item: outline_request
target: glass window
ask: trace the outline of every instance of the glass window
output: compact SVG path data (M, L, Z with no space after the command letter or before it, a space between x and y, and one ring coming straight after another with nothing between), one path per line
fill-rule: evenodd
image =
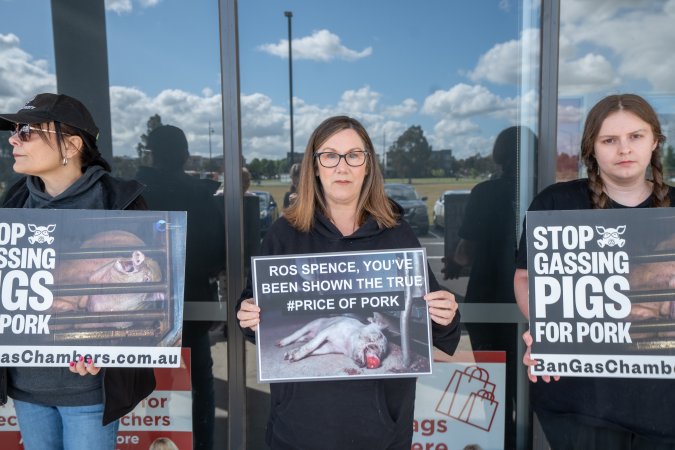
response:
M4 19L0 31L0 112L15 112L38 92L54 92L56 88L56 81L54 59L54 49L52 37L52 24L49 0L33 0L30 7L31 32L25 27L26 13L26 5L21 2L5 2L0 7ZM9 132L0 131L0 197L16 177L12 169L13 162L12 147L8 142Z
M658 0L635 2L606 2L600 8L593 3L577 0L565 0L561 2L558 123L557 146L558 151L556 179L560 181L585 176L585 169L580 159L580 143L584 120L589 109L599 100L607 95L621 93L633 93L643 96L657 110L665 136L670 137L674 128L675 98L675 82L669 67L670 59L662 57L670 52L669 44L675 36L671 23L675 12L670 2ZM671 155L670 159L663 160L667 178L672 178L675 174L672 144L666 144L663 155Z
M675 113L675 82L672 76L673 62L670 45L675 36L672 24L675 19L675 8L672 1L652 0L633 2L591 2L580 0L562 0L560 6L559 68L556 181L586 178L586 170L580 154L584 122L591 108L600 100L609 95L629 93L639 95L648 101L656 111L667 139L672 139ZM572 377L562 385L539 386L531 391L531 398L537 406L538 418L552 447L564 446L574 434L576 446L612 447L609 442L633 442L644 439L645 445L654 448L671 441L673 428L668 421L659 421L664 415L663 405L669 404L666 393L669 381L656 379ZM675 170L672 144L667 140L663 148L662 160L665 180L671 184ZM632 343L638 349L656 335L638 333L631 329ZM662 266L655 264L648 269L654 273L660 273ZM577 428L575 416L583 418L584 425ZM631 267L632 274L640 268ZM662 309L668 303L659 303Z
M251 189L266 192L281 200L292 188L289 166L301 158L311 132L321 121L332 115L346 114L357 118L368 130L385 177L387 193L405 209L405 216L427 252L429 264L436 278L454 292L460 301L477 303L514 302L512 286L517 228L519 154L533 159L538 123L538 67L540 31L538 2L433 2L416 5L384 1L327 3L305 2L274 6L265 1L255 0L239 3L243 157L253 180ZM507 349L501 336L508 336L514 349L516 340L514 324L493 332L501 326L476 324L463 339L462 349ZM267 386L255 384L255 372L249 372L249 385L253 391L268 392ZM267 406L258 404L252 422L264 419ZM263 435L249 434L249 445L256 447ZM291 36L292 64L289 68L289 32Z
M73 13L67 9L76 2L57 2L52 9L50 1L32 0L28 2L6 1L0 6L3 22L0 33L0 111L15 111L37 93L68 89L92 76L101 65L107 64L106 85L96 91L87 106L93 110L104 104L110 123L93 111L101 131L99 146L104 154L110 155L115 175L128 178L136 177L147 185L144 197L152 210L188 210L189 231L187 239L186 300L183 344L192 348L196 444L214 440L214 405L216 397L225 398L224 383L215 383L220 388L215 396L213 378L224 380L226 355L222 329L217 325L225 319L224 299L228 296L221 281L224 264L222 197L214 196L223 179L223 165L218 6L218 2L154 2L106 1L104 16L89 16L96 7L93 1L80 11L89 27L52 27L52 16ZM3 132L0 143L0 192L10 179L13 157ZM215 412L216 448L225 448L226 413L224 404L219 402ZM73 70L67 65L76 57L72 42L78 42L77 52L94 52L101 60L89 60L83 70ZM104 43L92 38L101 29L106 31ZM211 367L212 340L214 345L215 374Z
M106 11L113 146L116 171L119 176L134 177L146 185L144 196L151 209L187 211L188 222L185 282L185 320L183 326L183 346L191 348L193 399L193 433L195 448L225 448L227 408L219 399L227 397L224 390L226 349L222 325L225 318L227 291L225 287L223 173L223 143L219 40L218 2L181 2L108 2Z

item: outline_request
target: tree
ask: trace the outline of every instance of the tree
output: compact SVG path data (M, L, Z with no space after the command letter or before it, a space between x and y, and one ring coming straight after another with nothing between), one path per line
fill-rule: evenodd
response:
M275 178L278 174L277 163L275 160L265 159L262 160L263 164L263 171L266 178L267 179L271 179Z
M672 145L668 145L665 150L662 157L663 159L664 173L669 177L675 176L675 150Z
M4 189L6 189L11 181L16 175L13 170L14 158L12 154L13 150L12 145L8 143L9 132L0 132L0 196L4 195Z
M140 137L141 142L137 144L136 148L140 162L142 164L146 163L147 139L149 134L155 129L163 125L161 118L159 114L155 114L148 119L147 124L147 129L146 133L142 134Z
M137 165L138 159L125 156L114 156L113 159L114 175L117 177L130 179L135 177L138 169Z
M251 175L252 179L257 181L261 179L264 171L264 166L262 161L258 158L254 158L248 165L248 169Z
M388 154L388 162L393 171L393 175L400 178L407 177L410 184L412 177L425 177L430 173L429 160L432 152L432 148L424 136L421 126L411 126L400 136L390 148Z

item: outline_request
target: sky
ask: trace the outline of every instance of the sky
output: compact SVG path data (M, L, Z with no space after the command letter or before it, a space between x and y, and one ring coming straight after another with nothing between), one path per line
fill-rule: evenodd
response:
M380 0L331 2L310 0L244 0L238 2L242 135L242 150L245 158L284 158L289 149L288 21L283 11L292 11L294 122L295 152L302 152L312 129L328 116L345 113L361 120L368 130L378 152L392 144L409 126L420 125L434 150L451 149L457 158L489 154L498 131L514 124L524 124L536 130L539 23L538 2L533 0L427 1ZM160 114L164 122L184 128L193 154L209 155L209 139L213 154L222 154L222 131L217 1L147 0L107 0L106 9L114 154L135 156L135 148L150 116ZM669 46L675 41L675 0L562 0L561 10L559 144L563 151L574 152L582 116L595 101L610 93L632 91L647 96L667 119L665 130L674 129L675 59ZM14 112L37 92L56 91L49 0L0 0L0 111ZM26 26L26 11L30 11L30 26Z

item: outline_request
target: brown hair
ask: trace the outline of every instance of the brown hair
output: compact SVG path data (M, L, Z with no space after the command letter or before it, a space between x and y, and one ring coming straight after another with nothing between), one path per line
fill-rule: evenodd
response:
M603 209L609 206L610 200L604 190L604 185L599 173L599 166L596 158L594 145L604 120L610 115L619 111L626 111L634 114L649 125L658 143L651 156L651 167L653 186L651 197L651 205L655 207L670 207L670 199L668 193L669 187L663 182L663 172L661 160L661 147L665 140L657 114L648 102L640 96L633 94L620 94L607 96L598 102L589 112L585 124L581 144L581 155L587 170L594 209Z
M111 172L111 165L103 158L97 146L97 140L87 132L73 126L56 121L53 121L58 150L62 158L65 156L65 136L77 136L81 138L83 144L79 151L80 163L83 174L89 166L96 165L103 167L106 171ZM43 130L49 130L49 123L33 124L32 126L40 129L35 131L45 143L49 144L48 132Z
M300 179L297 191L298 196L295 201L285 212L285 216L291 225L300 231L307 232L312 228L316 209L323 214L328 214L321 183L316 173L318 168L315 153L333 135L343 130L352 129L358 134L364 144L367 155L366 162L366 174L358 201L357 208L358 226L362 225L370 214L382 228L391 228L397 225L398 214L388 199L384 189L384 182L371 140L362 124L355 119L345 116L334 116L323 121L313 132L306 147L300 170Z

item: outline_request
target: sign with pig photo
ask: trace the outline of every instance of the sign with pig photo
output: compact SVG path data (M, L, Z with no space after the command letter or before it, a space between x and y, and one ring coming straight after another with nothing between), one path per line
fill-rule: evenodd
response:
M92 359L99 367L177 367L180 362L185 256L186 212L77 210L0 209L0 366L66 366L81 356Z
M431 373L431 340L429 316L423 296L427 293L428 283L425 249L404 249L400 250L252 257L254 298L261 309L261 319L257 334L258 382L303 381L321 379L351 379L417 376Z
M531 352L538 363L531 372L536 375L564 375L598 377L675 378L675 211L671 208L650 208L642 209L624 208L607 210L541 211L527 213L527 240L530 332L534 341Z

